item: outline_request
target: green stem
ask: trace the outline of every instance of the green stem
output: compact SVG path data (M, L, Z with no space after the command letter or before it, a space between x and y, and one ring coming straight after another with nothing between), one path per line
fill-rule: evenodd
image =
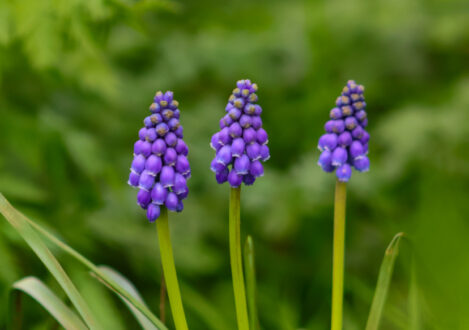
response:
M246 282L247 300L249 315L250 329L255 330L259 329L259 326L256 296L257 294L257 290L255 270L255 258L253 241L251 236L248 236L245 243L244 252L244 261Z
M346 198L346 184L337 180L336 184L335 197L334 220L333 254L332 303L331 330L341 330L342 328L343 293L344 271L344 256L345 234L345 220Z
M187 330L188 328L182 303L177 277L170 237L167 208L163 207L159 218L156 222L162 263L164 275L172 313L176 329L181 330Z
M243 270L241 252L241 240L240 217L240 187L236 188L231 188L230 196L229 217L229 230L230 252L230 257L232 273L234 295L235 299L235 305L237 317L238 329L242 330L249 329L244 281L243 276Z

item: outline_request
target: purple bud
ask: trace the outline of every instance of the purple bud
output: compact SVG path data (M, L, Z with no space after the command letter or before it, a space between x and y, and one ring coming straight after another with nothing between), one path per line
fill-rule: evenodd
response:
M161 183L157 182L154 186L151 191L151 197L152 203L159 205L163 205L165 200L168 193L168 191Z
M324 128L327 133L333 133L334 123L334 121L332 120L330 120L325 123Z
M139 184L139 188L145 190L150 191L152 187L155 182L155 177L151 172L144 170L140 176Z
M169 130L169 129L168 125L164 123L161 123L156 126L156 131L158 134L158 135L162 137L166 135L166 134Z
M356 113L355 112L355 117L360 121L362 121L367 118L367 115L365 111L363 110L361 110Z
M177 173L176 172L174 180L174 184L173 191L177 194L183 193L187 188L187 183L185 178L181 174Z
M167 148L167 149L164 155L164 164L170 166L175 165L178 155L174 148Z
M166 188L168 187L172 187L174 184L174 179L175 173L173 167L169 166L163 166L163 167L160 174L160 183Z
M150 192L143 189L140 189L137 195L137 201L138 205L144 209L146 209L147 208L151 201L151 197Z
M150 204L148 207L147 212L147 217L150 222L153 222L159 217L160 213L160 208L159 206L154 204Z
M151 128L147 128L146 135L146 141L153 142L157 137L157 135L155 129Z
M232 138L240 137L242 135L243 131L243 130L239 123L235 122L229 128L229 133Z
M168 91L164 93L163 100L165 100L169 105L172 102L174 93L172 91Z
M176 208L176 212L182 212L184 208L184 206L182 200L178 199L178 203Z
M230 131L228 127L225 127L220 131L218 136L219 138L219 144L224 145L230 144L232 140L231 136L230 135Z
M366 118L360 122L361 126L363 127L367 127L368 123L368 119Z
M187 198L189 190L186 187L186 190L184 192L177 194L178 198L180 201Z
M178 200L178 199L177 195L173 192L169 192L166 199L165 204L168 210L175 211L177 210Z
M234 167L235 172L240 175L247 174L248 174L250 166L250 160L248 156L244 154L238 158L235 159L233 169Z
M350 155L352 159L356 159L358 157L362 156L364 153L363 146L361 143L361 142L354 140L350 146Z
M324 151L322 150L327 150L331 151L336 148L338 142L338 138L336 134L330 133L329 134L325 134L320 137L318 145L319 150Z
M256 108L254 104L252 104L248 103L244 108L244 112L248 115L254 115L256 112Z
M165 137L165 141L168 146L174 147L178 141L178 139L176 135L174 133L170 132Z
M353 138L357 139L361 139L362 138L364 134L364 130L361 126L357 126L352 132L352 134Z
M258 105L255 105L255 111L254 115L259 116L260 116L262 112L262 108ZM257 98L257 95L256 96Z
M228 116L233 120L238 120L240 117L242 113L239 109L233 108L228 112Z
M268 146L265 144L261 146L260 151L260 155L263 162L267 161L270 157L270 152Z
M221 184L227 181L229 173L228 167L227 169L225 166L224 170L221 171L216 173L216 179L217 183Z
M141 146L141 153L146 157L148 157L151 153L152 145L151 143L147 141L143 141L142 145Z
M223 171L226 167L226 165L224 165L218 162L216 158L214 158L211 163L211 170L216 173L217 172Z
M137 155L142 153L142 146L144 142L141 140L139 140L135 142L134 147L134 154Z
M360 141L362 142L362 144L368 143L370 137L369 133L365 130L364 130L361 139L360 137Z
M175 100L174 100L170 102L170 106L169 104L170 109L175 110L178 108L179 104L179 102Z
M183 137L183 128L184 127L180 126L173 132L175 133L177 137L182 139Z
M338 134L342 133L345 129L345 125L344 120L334 120L333 125L333 132Z
M186 156L188 155L188 148L186 144L183 139L178 139L175 148L176 152L179 154Z
M324 150L321 154L318 161L318 165L321 166L322 169L327 172L332 172L335 168L332 164L332 152L328 150Z
M254 161L255 160L257 160L261 158L260 151L260 145L257 143L252 143L246 147L246 153L249 158Z
M233 119L228 115L225 115L220 121L220 129L223 129L224 127L228 127L233 123Z
M134 187L137 187L139 183L140 175L134 172L131 172L129 176L128 184Z
M151 116L147 116L144 120L143 122L145 127L148 128L153 127L154 124L153 123L150 117Z
M342 116L342 112L340 108L337 107L333 108L330 112L330 118L333 119L340 119Z
M216 155L217 161L218 162L224 165L229 165L227 164L231 163L232 159L231 147L229 145L225 145L218 151Z
M336 172L336 176L340 182L346 182L350 179L352 172L351 166L348 164L344 164L337 168Z
M251 125L251 117L248 115L242 115L239 120L239 124L244 128L249 128Z
M353 113L353 108L351 106L347 105L346 106L342 106L342 108L341 108L343 116L351 116Z
M246 185L250 186L251 185L255 182L256 179L253 175L249 174L248 174L243 176L243 181Z
M261 128L256 131L257 142L261 145L263 145L267 143L268 141L268 136L266 131L262 128Z
M252 127L256 130L262 127L262 121L260 117L261 116L253 116L251 119L251 123Z
M152 113L156 113L160 111L161 108L159 104L157 103L152 103L150 106L150 110Z
M178 119L173 117L173 118L168 121L168 123L167 123L170 130L174 131L180 127L180 123Z
M346 163L348 157L346 148L338 147L332 152L332 165L336 166L340 166L345 163Z
M346 131L345 131L339 135L338 140L338 145L342 147L344 147L349 146L352 142L352 136L350 132Z
M152 155L148 157L145 164L145 168L151 175L155 176L161 171L162 165L162 163L161 158L155 155Z
M250 174L257 178L258 177L260 177L264 175L264 171L263 166L260 161L253 161L250 166L250 171L249 169Z
M158 139L153 142L151 150L154 154L158 156L162 156L166 151L166 144L164 140L162 139Z
M157 102L158 103L162 101L163 99L164 94L160 91L156 92L154 99L154 102Z
M140 129L138 135L140 140L144 141L146 137L146 133L147 129L144 127Z
M249 144L255 141L257 137L257 134L255 130L256 129L250 128L246 129L245 129L243 133L243 138L246 144Z
M243 176L236 173L236 172L233 168L229 173L228 177L228 181L231 186L234 187L238 187L241 185L243 178Z
M219 132L216 133L212 135L210 145L212 149L217 150L218 150L221 145L219 142Z
M245 143L243 139L244 138L237 138L233 140L231 148L231 152L233 157L240 157L243 153L245 149Z
M145 167L145 163L146 159L143 155L140 154L135 156L132 162L131 169L134 172L138 174L139 174L143 171Z
M153 125L152 126L152 127L157 124L163 121L163 119L161 115L159 114L154 114L150 116L150 119Z
M361 156L361 157L354 159L353 164L356 170L360 171L361 172L365 172L369 170L370 163L368 157L366 156Z
M186 156L182 155L179 155L177 158L175 168L177 172L184 175L190 173L190 165L188 160Z
M236 98L233 102L234 107L239 108L237 109L242 109L244 105L245 102L244 101L242 98Z
M351 131L357 127L358 123L355 117L347 117L345 120L345 125L347 129Z

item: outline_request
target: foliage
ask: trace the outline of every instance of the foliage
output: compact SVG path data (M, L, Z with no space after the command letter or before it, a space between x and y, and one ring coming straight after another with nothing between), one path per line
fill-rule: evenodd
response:
M324 329L329 325L332 221L333 178L322 173L315 163L319 154L314 147L335 96L349 78L365 85L372 142L370 153L372 167L368 175L355 175L348 188L344 329L364 328L383 252L395 232L405 231L413 245L415 272L411 272L409 255L403 252L397 260L380 329L407 329L411 311L419 309L421 328L450 329L469 328L469 261L467 257L469 178L469 68L466 61L469 44L468 1L305 1L243 1L73 0L0 1L0 191L24 213L57 234L94 262L108 264L134 282L151 310L157 310L161 269L154 229L134 202L136 194L126 184L135 133L156 89L173 89L183 112L182 122L193 168L189 197L184 213L170 217L176 263L183 299L193 299L186 310L191 329L207 329L206 315L218 315L229 325L235 324L227 235L228 189L217 185L208 167L213 153L208 146L235 80L247 77L257 82L272 157L266 165L265 176L241 194L243 230L253 236L256 251L259 321L264 329ZM7 294L15 280L33 274L49 285L52 278L6 221L0 221L0 321L6 320ZM88 277L87 270L59 250L52 250L87 301L100 301L91 309L114 320L112 326L130 328L138 325L131 315L120 315L121 302ZM28 309L28 326L44 327L50 321L36 304ZM196 311L199 297L209 304Z

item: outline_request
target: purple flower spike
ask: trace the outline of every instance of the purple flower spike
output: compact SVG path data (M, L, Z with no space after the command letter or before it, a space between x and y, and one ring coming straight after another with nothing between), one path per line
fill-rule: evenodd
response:
M263 112L261 107L257 104L258 98L257 93L258 87L249 80L240 80L229 99L228 103L225 109L226 113L221 121L220 130L212 136L210 144L216 151L216 158L212 161L210 169L215 172L216 181L220 184L228 181L232 187L239 187L243 182L247 185L251 185L255 182L256 178L262 176L264 172L263 166L261 162L267 161L270 157L270 152L267 145L268 141L268 134L262 127L263 124L260 116Z
M128 182L131 186L140 188L137 197L137 202L142 208L147 210L147 217L150 222L154 222L160 215L162 207L166 207L170 210L180 212L183 208L182 200L188 196L187 180L190 176L190 166L187 158L188 148L183 139L183 128L180 123L180 115L179 104L173 97L173 92L157 92L150 107L151 114L143 120L145 127L139 130L138 136L139 140L134 145L134 158L131 165L131 170ZM219 133L212 140L213 147L217 149L221 148ZM224 140L227 144L231 143L231 137L227 128ZM221 166L217 171L224 171Z
M346 182L350 179L352 172L352 167L361 172L368 171L370 164L367 156L368 150L369 133L365 129L368 120L365 109L366 105L363 94L365 89L362 85L358 85L351 79L343 89L342 94L336 99L336 107L330 111L330 118L324 126L326 133L319 138L318 147L322 152L319 158L318 165L326 172L331 172L335 171L337 179L342 182Z

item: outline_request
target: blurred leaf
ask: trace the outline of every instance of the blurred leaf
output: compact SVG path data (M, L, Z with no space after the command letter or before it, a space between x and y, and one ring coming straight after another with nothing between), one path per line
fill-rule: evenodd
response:
M366 330L378 330L381 317L383 311L387 296L393 272L395 260L398 254L399 243L404 234L405 233L397 233L394 237L386 249L385 255L379 271L378 279L366 327Z
M34 299L40 304L66 329L80 330L84 329L88 329L78 316L69 308L43 283L38 279L34 277L27 277L14 283L13 288L21 291L32 297ZM19 312L15 311L13 305L11 305L11 309L12 313ZM16 293L11 295L13 296L21 293ZM14 298L10 301L15 302Z
M119 273L111 268L106 266L98 266L99 270L104 274L111 278L138 301L146 307L146 305L139 293L133 284L127 279ZM157 329L148 318L144 315L125 298L120 293L119 291L114 289L101 279L99 275L95 274L96 277L106 286L117 294L127 306L134 315L142 327L143 329L150 330Z
M57 260L46 246L35 230L29 225L27 218L12 207L10 204L0 192L0 211L8 222L14 227L44 264L61 286L88 326L92 328L99 328L94 316L76 288L62 267Z

